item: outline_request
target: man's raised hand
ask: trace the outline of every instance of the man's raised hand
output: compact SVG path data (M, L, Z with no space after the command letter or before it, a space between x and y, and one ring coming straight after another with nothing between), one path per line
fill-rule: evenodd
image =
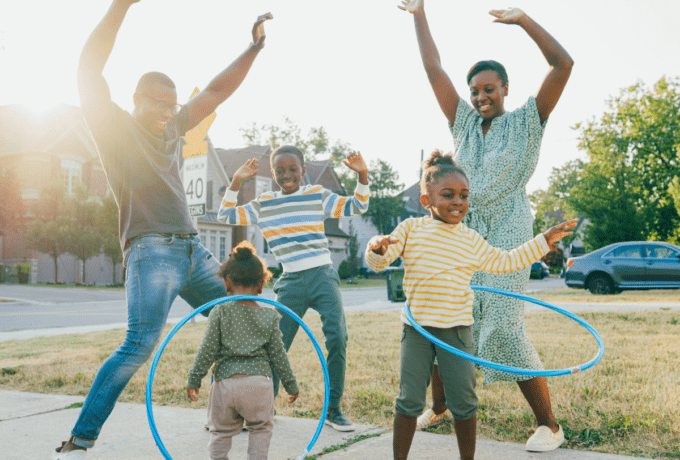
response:
M252 31L253 41L254 48L261 49L264 47L264 43L266 36L264 29L264 23L266 20L273 19L273 15L269 12L259 16L254 24Z
M402 5L398 5L398 8L411 13L415 13L416 11L424 9L424 0L403 0Z

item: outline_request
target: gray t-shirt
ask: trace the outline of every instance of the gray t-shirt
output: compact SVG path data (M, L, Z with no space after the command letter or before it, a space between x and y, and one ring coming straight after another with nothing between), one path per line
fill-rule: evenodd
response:
M168 123L162 138L156 138L144 128L128 113L114 103L109 106L88 112L99 119L95 120L85 119L91 128L101 161L119 207L119 228L121 249L130 238L149 233L198 233L189 214L179 170L181 147L180 139L188 129L188 112L185 107ZM101 126L98 130L91 127Z

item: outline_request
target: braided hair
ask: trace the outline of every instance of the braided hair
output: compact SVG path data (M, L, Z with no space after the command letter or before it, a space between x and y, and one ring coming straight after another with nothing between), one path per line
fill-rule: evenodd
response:
M272 273L268 270L264 261L256 255L254 246L247 241L242 241L232 250L227 260L222 263L216 274L226 280L227 278L234 284L245 287L258 286L267 282L272 278Z
M469 184L469 180L463 168L456 164L451 153L444 154L441 150L437 149L431 153L429 158L423 162L423 172L420 183L420 191L421 195L428 195L428 188L431 183L435 182L441 177L448 174L461 174Z

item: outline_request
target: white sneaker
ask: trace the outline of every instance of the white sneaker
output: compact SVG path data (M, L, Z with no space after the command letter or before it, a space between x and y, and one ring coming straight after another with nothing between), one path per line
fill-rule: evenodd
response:
M526 444L526 450L532 452L543 452L555 450L562 445L565 441L563 430L561 426L555 434L549 427L542 425L536 431L529 439Z
M64 453L57 452L52 455L51 460L86 460L87 451L79 449Z

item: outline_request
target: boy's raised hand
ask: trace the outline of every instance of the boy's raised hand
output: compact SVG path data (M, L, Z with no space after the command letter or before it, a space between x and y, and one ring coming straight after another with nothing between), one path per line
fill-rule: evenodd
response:
M402 0L402 5L398 5L398 8L411 13L415 13L418 10L424 10L424 0Z
M198 400L197 396L198 396L199 393L199 389L197 387L196 389L192 388L187 388L187 395L190 400L194 402Z
M555 226L551 228L545 232L543 234L551 250L555 249L554 248L554 244L566 236L572 235L574 233L566 231L567 229L574 228L578 223L578 219L572 219L572 220L564 222Z
M353 151L348 155L347 159L343 159L343 164L352 170L358 173L359 177L359 182L365 185L369 184L368 183L368 167L360 152Z
M399 242L399 239L391 235L376 235L370 239L368 243L367 242L368 249L379 255L384 255L387 248L390 244L395 244Z
M255 158L249 160L236 171L233 177L232 182L229 188L234 191L238 191L242 183L256 175L258 171L258 160Z
M294 402L298 399L299 395L299 391L298 393L291 395L290 396L287 401L290 404Z
M253 42L254 47L258 49L262 49L264 47L264 43L266 36L264 29L264 23L266 20L273 19L273 15L269 12L259 16L253 26L252 32Z

